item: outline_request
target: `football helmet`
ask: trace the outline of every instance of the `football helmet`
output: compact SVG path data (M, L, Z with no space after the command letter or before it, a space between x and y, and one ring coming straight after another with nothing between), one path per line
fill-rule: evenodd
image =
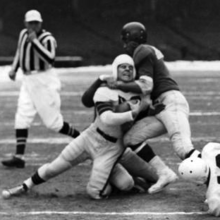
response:
M178 169L179 173L180 176L185 180L199 184L203 184L206 183L209 173L209 167L207 163L202 159L198 157L196 158L192 158L190 157L182 161Z
M136 76L136 72L134 63L133 59L128 55L126 54L122 54L118 56L114 59L114 60L112 64L112 70L113 78L117 80L118 76L118 66L124 63L126 63L132 65L134 67L133 72L133 78L134 80Z
M127 43L133 41L131 42L135 42L139 44L146 43L147 41L147 33L146 29L144 25L138 22L131 22L126 24L125 24L122 29L121 34L121 38L123 42Z

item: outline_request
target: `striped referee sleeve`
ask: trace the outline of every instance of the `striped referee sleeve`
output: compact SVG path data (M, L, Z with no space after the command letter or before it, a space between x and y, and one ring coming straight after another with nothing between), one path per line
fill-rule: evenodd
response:
M21 43L23 40L25 36L26 34L27 36L27 29L23 29L20 33L18 42L17 47L16 53L13 61L12 68L15 72L17 71L20 66L19 62L20 58L20 47Z
M42 39L39 38L39 41L38 39L34 39L32 42L33 46L42 59L46 62L50 64L54 64L53 63L55 59L55 54L56 42L54 38L50 34L46 33L45 34L43 42ZM42 44L41 42L42 40Z

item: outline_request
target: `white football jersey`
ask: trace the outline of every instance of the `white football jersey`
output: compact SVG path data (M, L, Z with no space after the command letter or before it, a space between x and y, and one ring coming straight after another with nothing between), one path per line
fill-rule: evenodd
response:
M107 119L107 120L112 122L117 121L117 123L110 124L106 123L103 123L103 122L97 112L97 116L94 123L95 123L97 127L98 127L107 134L114 137L121 137L123 134L121 128L121 124L133 120L131 113L131 111L128 112L120 113L114 113L114 118L110 118L110 115ZM126 100L128 100L136 94L132 93L125 93L119 90L114 90L110 89L107 87L102 87L98 88L93 98L94 103L98 103L101 102L106 103L110 102L111 103L115 106L125 101ZM112 117L112 113L111 116Z
M210 215L211 214L216 216L220 216L220 144L218 143L211 143L213 142L206 144L202 151L202 159L209 165L210 169L210 173L208 178L206 196L206 202L209 208Z

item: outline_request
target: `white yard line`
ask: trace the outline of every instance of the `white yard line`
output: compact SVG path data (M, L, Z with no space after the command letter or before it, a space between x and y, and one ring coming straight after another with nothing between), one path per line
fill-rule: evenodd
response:
M59 144L70 143L73 139L66 137L68 138L62 138L53 137L49 138L29 138L28 140L28 144ZM192 141L196 142L205 141L220 141L220 137L212 137L208 136L210 137L192 137ZM149 142L164 142L169 141L168 137L164 136L156 138L153 139L149 139ZM2 139L0 140L0 144L14 144L16 141L14 139L8 138L10 139Z
M11 216L19 216L38 215L81 215L104 216L134 216L139 215L143 216L147 215L160 216L167 216L172 215L170 216L177 215L207 215L207 212L95 212L77 211L34 211L32 212L15 212L17 213L0 212L0 215Z

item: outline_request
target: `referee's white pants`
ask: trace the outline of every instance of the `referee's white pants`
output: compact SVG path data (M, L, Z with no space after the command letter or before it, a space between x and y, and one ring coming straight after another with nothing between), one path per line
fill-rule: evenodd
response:
M59 93L61 85L59 80L50 70L45 73L41 73L33 75L24 76L18 100L17 111L15 117L15 128L20 129L29 128L31 125L37 113L38 113L44 124L48 128L53 130L57 132L62 128L63 124L63 117L60 112L60 108L61 104L60 95Z
M166 133L167 133L172 143L174 149L178 156L182 159L184 159L187 153L193 149L193 145L191 139L191 131L188 118L189 116L189 106L187 101L181 92L173 90L163 93L157 100L157 101L166 105L165 109L154 117L146 117L141 120L136 122L133 126L126 134L124 138L124 142L126 146L133 146L143 142L148 139L154 138Z
M124 150L120 142L113 143L106 140L96 131L94 126L92 124L89 128L84 131L75 139L68 145L65 148L57 158L49 164L44 165L38 170L39 174L42 179L47 180L63 172L71 167L76 165L84 160L89 156L93 161L92 169L87 187L87 192L91 198L96 199L100 199L104 197L109 195L111 191L110 183L114 185L118 188L122 190L129 190L133 187L134 183L133 179L130 175L120 164L116 164Z

